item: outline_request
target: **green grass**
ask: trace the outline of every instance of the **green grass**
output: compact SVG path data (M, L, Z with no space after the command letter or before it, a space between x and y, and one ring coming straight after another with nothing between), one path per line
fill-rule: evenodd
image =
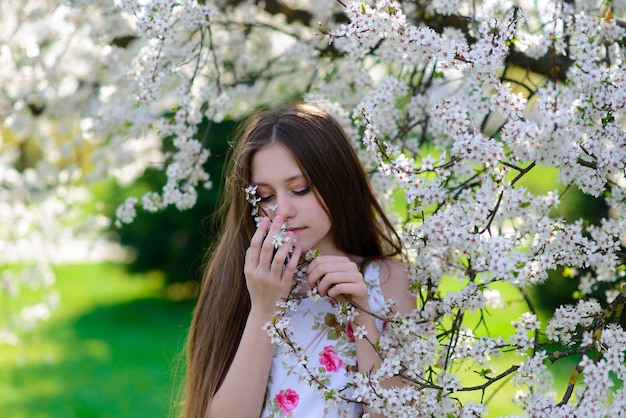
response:
M164 417L169 415L176 395L176 383L182 375L183 364L180 360L193 303L174 301L167 299L163 278L157 273L139 275L126 273L124 266L104 263L98 264L62 266L55 269L58 277L56 289L61 294L61 302L48 321L43 323L17 347L0 346L0 414L3 418L76 417Z

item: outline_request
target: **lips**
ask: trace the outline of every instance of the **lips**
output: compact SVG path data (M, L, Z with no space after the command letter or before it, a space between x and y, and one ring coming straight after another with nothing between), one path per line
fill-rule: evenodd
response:
M301 228L288 228L287 231L292 232L295 234L297 234L301 232L306 228L302 227L299 227Z

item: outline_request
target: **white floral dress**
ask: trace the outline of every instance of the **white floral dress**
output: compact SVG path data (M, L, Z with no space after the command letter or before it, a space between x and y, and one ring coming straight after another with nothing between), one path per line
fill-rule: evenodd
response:
M332 395L333 401L325 400L329 393L351 399L350 386L357 370L356 353L351 326L339 323L336 319L334 302L325 296L317 301L310 297L300 299L297 309L288 312L294 332L293 341L303 349L308 358L307 368L323 383L325 389L319 389L319 385L302 376L307 374L294 355L285 349L277 348L273 358L264 404L261 417L360 417L362 413L362 405L344 400ZM379 281L379 263L373 262L367 265L364 272L364 279L369 288L369 302L372 312L379 313L384 303ZM377 320L378 331L382 330L382 322Z

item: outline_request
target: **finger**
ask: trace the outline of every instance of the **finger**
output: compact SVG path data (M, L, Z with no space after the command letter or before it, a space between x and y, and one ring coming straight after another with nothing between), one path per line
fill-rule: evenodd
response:
M317 288L318 292L321 296L325 296L328 294L328 290L332 287L337 283L337 278L336 280L337 273L328 273L323 275L316 281L315 285Z
M301 247L295 247L291 256L291 257L285 266L282 276L281 280L289 281L290 286L293 280L293 276L298 265L301 254Z
M325 290L329 289L332 286L345 282L350 282L359 284L365 282L362 274L353 262L349 264L336 264L329 267L333 268L322 276L322 283Z
M283 220L283 217L279 215L276 217L267 231L267 234L264 239L261 248L260 258L259 262L269 268L274 257L275 249L274 242L274 238L276 235L281 233L281 228Z
M368 289L366 284L362 281L342 281L334 284L325 291L327 296L335 299L340 302L349 301L350 303L354 303L359 307L367 309L368 301Z
M306 270L306 278L308 282L311 287L316 287L327 272L326 268L324 266L324 260L327 260L327 256L317 256L312 262L307 265Z
M319 256L314 258L309 265L310 272L318 268L331 269L335 269L345 271L354 270L358 270L358 266L352 261L348 257L342 256Z
M272 261L271 268L272 273L276 274L281 273L284 267L286 261L289 254L289 251L295 235L291 231L287 235L287 240L283 244L276 252Z
M344 296L344 295L349 297L358 291L358 284L354 283L349 283L344 282L331 285L326 292L327 296L334 298L338 298L340 296Z
M270 224L270 218L264 217L261 221L257 229L253 235L250 242L250 246L246 252L245 259L245 263L247 264L256 266L258 264L261 247L263 243L268 228Z
M332 258L328 258L318 261L317 258L307 267L307 279L311 287L312 286L316 286L324 276L334 272L337 273L356 274L361 275L356 264L351 261L346 257L334 257Z

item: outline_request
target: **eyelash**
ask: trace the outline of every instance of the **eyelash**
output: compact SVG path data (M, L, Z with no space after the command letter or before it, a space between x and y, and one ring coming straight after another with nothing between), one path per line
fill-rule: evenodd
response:
M291 192L292 194L297 196L301 196L305 195L310 192L310 187L309 189L308 187L303 189ZM275 196L273 195L263 197L259 196L259 202L266 202L270 200Z

